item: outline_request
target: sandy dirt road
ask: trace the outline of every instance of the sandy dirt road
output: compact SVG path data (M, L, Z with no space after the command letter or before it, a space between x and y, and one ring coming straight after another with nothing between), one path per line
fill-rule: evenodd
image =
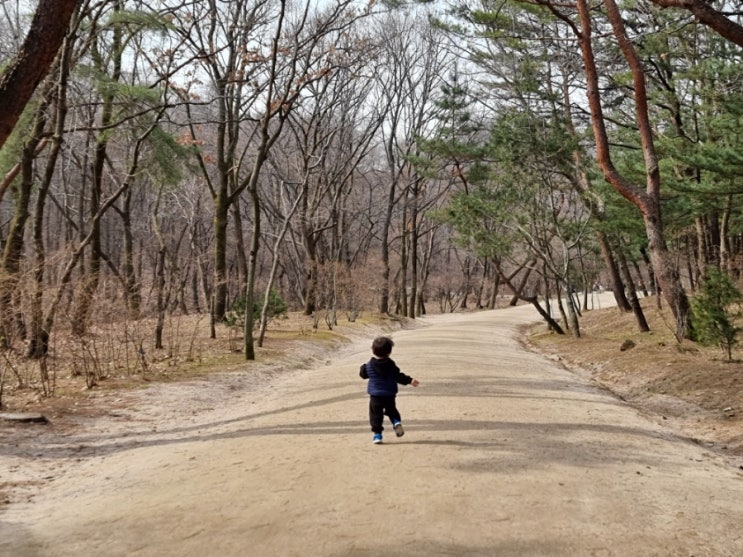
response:
M394 332L394 358L403 370L421 381L420 388L404 387L398 399L407 434L398 440L388 427L383 445L371 444L364 382L358 376L358 366L368 358L370 340L342 349L323 366L278 377L254 391L240 394L196 420L174 414L167 422L125 435L90 432L86 442L97 446L96 454L73 462L29 502L10 505L0 516L0 555L9 557L94 556L553 556L743 556L743 475L721 457L685 440L673 437L657 422L546 359L524 350L515 338L516 325L535 320L532 308L524 307L493 312L425 318L425 327Z

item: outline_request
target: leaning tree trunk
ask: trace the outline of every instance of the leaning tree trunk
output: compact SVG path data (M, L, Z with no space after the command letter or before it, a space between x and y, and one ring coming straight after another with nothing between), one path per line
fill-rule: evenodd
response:
M631 311L631 306L625 295L623 285L607 234L598 226L595 232L605 266L608 273L612 291L619 310L623 312ZM583 153L576 148L572 154L576 170L573 182L586 202L592 216L600 222L604 222L606 218L603 201L591 191L590 181L583 162ZM574 126L572 114L570 109L571 103L571 92L566 83L563 87L563 99L566 112L567 129L573 137L577 138L577 133Z
M497 260L493 260L496 270L503 281L514 293L515 297L532 305L547 324L549 328L558 334L564 334L564 330L540 304L537 296L525 296L523 293L523 285L518 289L513 285L510 278L506 276L500 264Z
M0 148L10 135L30 98L53 62L66 35L71 17L79 2L78 0L39 0L38 5L27 36L18 54L0 75L0 107Z
M718 11L710 0L650 0L655 4L664 8L674 7L688 10L699 21L712 29L723 37L743 48L743 26L737 23L722 10Z
M302 186L302 191L296 199L290 210L285 216L280 231L275 240L273 252L272 263L264 294L264 299L260 314L259 334L257 343L258 347L262 347L268 323L268 308L270 301L270 294L275 280L279 265L279 250L288 230L291 219L294 215L301 200L306 194L306 180Z
M578 316L579 312L572 290L572 285L568 282L565 283L566 291L566 301L568 309L568 317L570 325L570 329L573 336L577 338L581 336Z

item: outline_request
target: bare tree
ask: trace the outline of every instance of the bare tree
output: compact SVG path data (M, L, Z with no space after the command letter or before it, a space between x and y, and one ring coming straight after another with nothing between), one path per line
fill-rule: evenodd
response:
M260 244L261 197L259 189L261 171L274 144L281 136L284 125L295 108L303 103L307 88L344 62L335 45L327 37L338 37L363 15L353 10L351 0L341 0L318 8L311 2L291 6L286 2L232 2L227 6L214 2L190 6L197 11L183 19L193 23L182 28L193 51L200 54L201 66L210 81L212 110L202 111L203 117L194 109L190 113L190 132L194 142L201 142L205 136L200 124L214 120L214 150L200 149L199 159L202 175L213 199L215 216L215 270L212 308L213 322L222 321L227 306L227 234L229 209L240 201L247 202L252 230L246 249L248 254L246 274L240 288L246 299L246 357L253 360L252 333L252 311L257 257Z
M409 189L420 183L420 178L411 160L420 154L417 140L432 123L436 110L435 97L439 91L451 60L436 35L436 30L430 26L423 15L390 14L386 20L380 22L380 33L384 39L385 57L384 70L380 71L380 82L387 102L390 106L385 123L382 128L386 163L387 178L381 236L382 290L379 300L379 312L386 313L391 309L391 248L393 239L395 210L405 208L398 203L409 195ZM404 272L399 275L398 293L407 289L407 278ZM407 304L397 303L402 311L407 311ZM406 224L402 224L400 232L402 237ZM411 200L417 200L417 195L413 194Z
M342 67L310 85L307 90L308 98L293 114L289 122L286 137L281 147L287 155L273 163L283 180L300 183L305 193L298 207L298 215L290 230L298 236L303 250L303 259L295 263L303 269L302 294L305 315L312 315L317 308L318 267L329 261L340 261L349 248L350 237L346 233L350 224L345 206L360 164L368 156L377 132L383 120L385 105L375 102L373 68L375 64L377 47L373 40L363 34L350 34L336 43L335 48L342 46L345 60Z

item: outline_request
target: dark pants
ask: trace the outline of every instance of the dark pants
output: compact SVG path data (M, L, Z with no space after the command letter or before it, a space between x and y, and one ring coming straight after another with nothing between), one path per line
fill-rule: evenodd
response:
M380 433L384 430L383 425L384 416L387 415L393 423L401 421L401 417L396 405L396 396L374 396L370 396L369 415L371 430L375 433Z

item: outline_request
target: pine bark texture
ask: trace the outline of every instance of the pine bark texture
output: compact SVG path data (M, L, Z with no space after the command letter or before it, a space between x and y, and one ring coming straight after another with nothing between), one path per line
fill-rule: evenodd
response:
M27 103L41 81L46 75L65 37L72 14L79 0L40 0L28 34L18 54L0 78L0 106L4 108L0 114L0 147L4 144L14 128Z

